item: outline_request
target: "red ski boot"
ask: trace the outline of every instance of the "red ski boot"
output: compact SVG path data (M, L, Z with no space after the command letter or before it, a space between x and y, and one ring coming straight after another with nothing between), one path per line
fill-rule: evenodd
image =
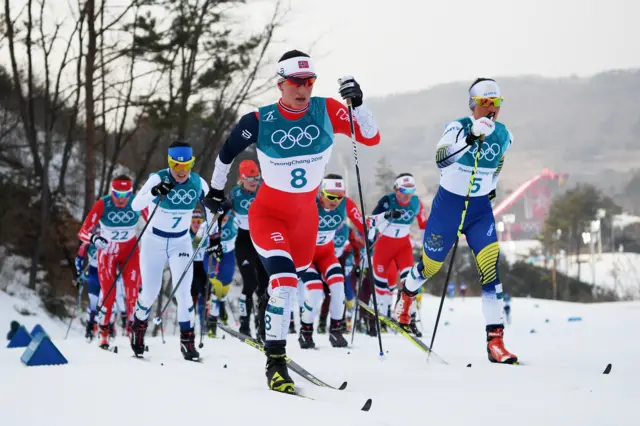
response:
M487 326L487 351L489 360L494 363L513 364L517 364L518 360L517 356L509 352L504 346L503 338L504 330L504 326Z
M400 298L396 304L394 311L396 317L398 321L405 331L411 333L412 331L410 327L411 319L411 307L416 295L412 295L408 294L404 289L400 293Z
M99 328L100 338L100 342L99 347L102 349L109 349L109 344L110 334L111 328L109 324L107 325L100 325Z

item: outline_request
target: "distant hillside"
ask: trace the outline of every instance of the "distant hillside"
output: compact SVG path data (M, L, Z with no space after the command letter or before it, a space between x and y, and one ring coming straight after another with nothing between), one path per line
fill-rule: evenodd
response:
M570 182L586 181L598 184L604 189L618 188L627 183L630 170L640 167L640 114L637 106L640 95L640 70L606 72L589 78L545 78L532 76L496 78L501 87L505 99L499 120L506 124L514 135L514 144L507 154L508 158L501 179L501 187L512 189L545 167L569 173ZM371 149L360 148L362 174L367 186L371 186L374 166L384 155L395 171L411 171L420 177L419 182L437 183L438 172L434 163L435 146L448 121L467 115L467 91L470 81L440 85L421 92L365 99L374 112L383 138L381 146ZM339 169L339 156L348 161L352 156L350 142L342 140L337 145L332 165L335 170Z

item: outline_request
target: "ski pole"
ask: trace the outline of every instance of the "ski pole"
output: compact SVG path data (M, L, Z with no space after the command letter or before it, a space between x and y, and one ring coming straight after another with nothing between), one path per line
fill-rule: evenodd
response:
M351 100L347 99L348 116L353 150L353 157L356 174L357 186L360 199L360 206L363 216L364 216L366 212L364 202L359 166L358 162L357 143L355 129L355 125L353 113L353 106ZM378 332L379 354L382 359L384 356L384 352L382 344L378 314L377 299L374 288L372 292L374 305L374 311L376 316L375 320L376 328ZM371 265L370 244L367 237L368 233L366 220L363 220L363 228L365 236L366 255L367 255L368 264ZM374 285L373 274L371 268L369 268L368 275L372 286ZM337 83L342 84L342 79L339 79Z
M359 264L361 272L356 285L356 291L354 307L354 311L352 323L353 324L352 328L351 345L353 345L354 338L355 334L355 330L358 319L358 313L360 309L357 303L359 299L360 291L364 275L364 266L363 268L364 257ZM372 251L376 244L380 240L377 237L372 243L370 248ZM386 230L390 223L388 220L385 225L384 231L379 232L382 233Z
M456 239L452 252L448 270L446 276L443 286L439 307L429 348L433 349L434 342L442 310L447 288L447 284L450 280L451 274L453 268L454 260L465 219L472 189L475 182L475 178L482 149L482 145L484 142L484 134L479 139L478 149L474 159L474 166L471 175L468 190L465 199L460 223L458 227ZM492 119L493 113L489 113L487 117ZM431 351L428 352L427 360L428 362Z
M126 268L128 263L136 249L140 241L157 210L163 200L165 196L161 195L157 203L142 230L142 231L134 244L125 261L122 268L120 269L108 291L104 296L102 300L102 305L99 304L96 309L96 311L99 314L110 294L113 290L118 280L121 276Z
M155 325L160 325L162 322L162 317L172 299L175 295L182 282L193 262L198 252L201 248L206 238L203 238L199 243L197 248L194 251L189 261L179 279L177 283L173 288L169 296L169 300L166 302L159 315L155 317L153 321ZM221 212L217 212L214 217L211 223L207 229L207 234L208 236L216 223L217 219Z
M82 282L78 288L78 295L76 303L74 310L74 314L72 316L67 329L66 332L64 340L65 339L66 340L70 331L71 326L73 321L77 315L77 314L81 300L82 293L84 285L83 286ZM76 279L75 283L76 283L78 282L76 281L81 279L82 275Z
M204 311L200 322L200 342L198 347L201 348L203 347L203 342L204 330L205 326L210 310L210 300L209 302L211 284L209 280L208 273L206 279L205 297L203 303L203 307ZM216 257L216 265L215 269L214 276L217 277L220 263L221 259ZM208 257L208 265L207 272L213 266L212 257L210 254Z

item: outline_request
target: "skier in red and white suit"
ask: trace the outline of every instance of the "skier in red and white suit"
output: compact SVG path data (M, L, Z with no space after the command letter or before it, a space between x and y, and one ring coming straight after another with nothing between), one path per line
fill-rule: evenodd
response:
M98 321L101 336L100 347L108 348L109 324L116 295L115 280L119 269L124 268L121 275L124 283L127 315L130 324L132 320L140 282L139 250L136 244L137 239L136 227L140 214L131 208L133 182L127 175L120 175L112 181L110 194L99 199L94 205L84 221L77 237L82 241L93 244L98 250L98 256L97 263L99 280L102 292L103 304L98 316ZM92 233L99 222L100 228L100 234Z
M345 297L345 277L343 268L335 253L334 240L336 232L348 217L360 233L364 234L362 215L352 199L346 196L346 183L339 174L328 174L322 182L322 187L317 199L317 213L319 217L319 227L315 253L311 266L301 278L306 285L304 310L301 316L301 326L299 340L301 348L305 349L314 348L316 344L313 340L313 325L321 304L325 283L331 294L330 308L331 320L329 336L331 345L335 347L347 347L347 342L342 335L344 327L343 321Z
M224 189L233 159L250 145L255 144L264 180L249 211L250 236L270 277L269 286L269 300L264 317L265 337L265 349L267 356L267 381L270 389L287 393L294 392L294 385L286 366L286 340L299 277L311 264L315 250L318 227L316 196L332 151L334 134L350 135L348 109L336 99L310 96L316 77L313 61L306 53L295 50L284 54L277 63L278 87L283 97L276 103L262 107L257 111L243 116L226 141L217 158L211 184L211 191L203 201L210 210L217 211L224 198ZM362 91L358 83L351 77L341 79L339 91L342 98L350 101L354 110L356 141L366 145L377 145L381 139L372 113L362 103Z

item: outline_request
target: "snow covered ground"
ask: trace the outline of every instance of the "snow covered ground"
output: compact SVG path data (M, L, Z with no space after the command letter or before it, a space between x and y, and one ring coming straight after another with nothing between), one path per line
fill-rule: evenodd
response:
M0 348L0 425L15 426L40 425L190 425L197 424L230 425L257 424L267 426L294 423L308 425L423 425L480 426L501 423L512 425L638 425L637 410L640 346L637 327L640 322L640 301L589 305L515 298L512 302L513 321L506 331L506 346L521 357L522 366L493 365L486 360L484 327L479 299L446 299L434 350L450 364L427 363L425 355L400 335L383 334L384 362L378 358L377 339L357 334L353 348L331 349L327 336L316 336L318 350L300 350L294 336L290 336L289 355L319 378L336 386L346 379L350 383L345 391L324 390L293 374L297 387L316 401L267 391L263 354L229 336L205 340L202 364L183 362L170 325L165 345L158 339L149 339L148 361L133 359L125 338L118 336L119 354L107 352L85 342L79 329L73 330L68 340L63 340L66 325L50 318L37 307L29 306L36 316L22 317L13 307L28 302L0 291L0 326L7 327L13 318L30 328L40 322L69 361L66 366L24 367L19 360L23 350ZM438 299L426 296L422 313L427 343L436 316ZM373 406L368 413L359 410L367 398L373 398ZM608 362L614 364L610 375L601 374ZM580 316L583 320L569 323L568 317Z

